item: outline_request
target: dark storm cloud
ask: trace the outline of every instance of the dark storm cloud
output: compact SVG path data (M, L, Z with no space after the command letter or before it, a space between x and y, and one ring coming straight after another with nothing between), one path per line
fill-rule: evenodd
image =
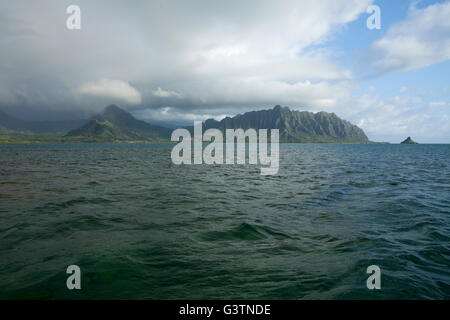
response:
M80 110L98 113L106 104L117 103L139 114L163 118L178 117L189 119L195 116L234 114L244 106L248 108L266 106L281 103L295 106L332 107L349 95L348 81L352 76L350 72L333 62L333 53L323 49L307 49L312 45L321 44L339 26L356 19L371 1L330 1L298 1L134 1L132 5L125 1L13 1L0 4L1 20L0 49L0 105L2 109L29 112L33 110L45 114L79 114ZM81 7L82 30L67 30L66 25L66 7L72 3Z

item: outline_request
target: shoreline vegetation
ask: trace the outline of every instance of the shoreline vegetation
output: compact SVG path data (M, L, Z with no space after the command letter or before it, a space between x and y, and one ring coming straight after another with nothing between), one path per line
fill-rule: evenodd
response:
M0 136L0 144L30 144L34 143L38 144L42 143L42 144L46 143L50 144L61 143L125 143L129 144L144 143L172 143L168 140L118 140L98 139L86 137L87 138L81 138L60 136L48 137L38 136L14 137L10 137Z
M49 137L34 136L20 137L8 137L0 136L0 144L38 144L77 143L106 143L129 144L166 144L168 143L175 144L179 143L177 141L163 140L110 140L106 139L84 138L77 138L61 136ZM280 141L279 144L351 144L366 144L371 145L388 144L392 144L388 142L375 142L371 141L366 143L350 142L298 142Z

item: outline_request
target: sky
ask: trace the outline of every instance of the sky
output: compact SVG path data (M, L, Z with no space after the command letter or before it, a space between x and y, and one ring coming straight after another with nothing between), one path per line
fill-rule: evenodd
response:
M217 119L253 110L267 109L277 105L289 106L292 110L332 112L362 128L372 141L400 142L408 136L421 143L450 143L450 1L364 0L324 0L308 1L258 0L238 1L234 0L88 1L32 1L17 0L0 2L0 109L21 118L33 120L86 118L102 111L106 105L117 104L140 119L159 124L186 125L196 120ZM81 11L81 29L67 29L66 22L70 15L65 11L69 5L78 5ZM380 29L368 29L367 22L373 13L366 13L371 4L380 7Z

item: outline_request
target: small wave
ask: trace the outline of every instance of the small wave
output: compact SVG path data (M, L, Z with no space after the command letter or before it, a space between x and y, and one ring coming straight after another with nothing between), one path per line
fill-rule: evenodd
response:
M36 207L36 210L43 210L54 209L69 208L73 206L87 204L99 204L99 205L111 203L116 202L113 200L107 199L102 197L88 198L83 197L79 197L79 198L72 199L58 203L52 202L46 203L46 204L42 206Z
M212 241L231 240L260 240L265 239L271 237L279 239L286 238L290 238L289 236L283 233L276 231L271 228L247 223L241 223L240 225L227 231L212 231L203 233L200 237L204 240Z

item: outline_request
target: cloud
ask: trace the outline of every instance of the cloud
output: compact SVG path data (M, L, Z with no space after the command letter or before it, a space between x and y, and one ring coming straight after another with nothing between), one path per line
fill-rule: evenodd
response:
M339 107L339 115L361 127L372 141L386 141L396 143L403 141L406 137L410 136L415 140L422 143L448 142L447 136L450 136L450 122L448 121L450 116L450 102L443 101L431 102L427 103L419 96L413 94L386 98L380 97L375 88L372 88L360 95L351 97Z
M200 86L199 87L205 88L197 91L194 84L189 92L191 100L198 105L217 105L226 104L231 106L235 105L237 109L241 110L240 104L255 105L263 106L267 105L272 106L276 104L285 104L294 107L296 106L306 108L318 109L336 106L337 101L349 95L349 86L344 82L340 82L336 84L332 84L326 81L320 81L312 82L307 80L290 83L285 81L256 79L252 78L243 78L232 81L218 81Z
M450 111L450 106L450 102L444 101L432 101L428 103L428 109L431 110L438 110L442 109L445 110L449 109L448 111Z
M141 95L138 91L127 82L120 80L102 79L95 82L89 82L82 85L76 90L80 95L84 96L101 98L112 102L110 103L120 102L130 104L138 104L142 102Z
M418 9L412 6L406 19L391 26L386 35L372 44L367 54L371 66L375 69L378 74L386 74L411 70L424 67L450 59L450 2L434 4L422 9Z
M193 124L193 121L203 121L207 119L214 119L219 121L228 116L231 116L228 114L219 114L205 113L201 110L193 110L187 113L185 110L181 110L168 106L156 109L144 109L133 112L133 115L138 118L153 123L170 124L171 126L180 127Z
M169 105L189 113L194 107L204 109L204 113L218 112L226 106L232 110L242 109L243 104L295 104L330 105L338 98L338 86L342 89L347 85L336 83L353 78L351 72L335 61L335 53L320 47L329 39L365 11L372 0L275 1L269 0L250 0L242 3L223 1L170 1L162 3L155 1L136 1L132 7L121 1L78 1L82 14L82 30L70 31L65 26L65 3L43 0L38 3L19 0L0 4L1 19L9 22L8 32L0 34L0 45L2 56L0 63L0 92L7 91L0 99L0 104L9 103L18 111L25 100L30 108L79 109L100 103L99 96L106 102L108 97L130 104L129 109L157 109ZM134 85L131 89L124 84L92 81L96 79L125 79ZM64 84L56 98L54 88L57 83ZM302 85L309 81L311 92ZM20 87L20 100L16 91Z
M159 87L158 86L157 90L154 90L153 93L154 96L162 98L167 98L171 97L180 98L181 96L180 94L174 91L166 90L164 90Z

